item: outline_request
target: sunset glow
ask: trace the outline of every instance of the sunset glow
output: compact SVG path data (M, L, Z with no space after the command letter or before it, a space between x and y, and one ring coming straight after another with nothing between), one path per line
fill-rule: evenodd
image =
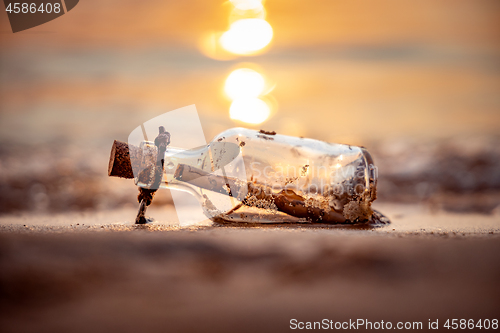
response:
M259 124L267 120L271 112L269 105L259 97L265 93L266 81L264 76L260 73L252 69L246 68L239 68L230 73L226 80L224 88L226 95L233 101L230 108L230 119L237 120L251 124Z
M241 98L236 100L231 104L230 111L230 118L234 120L238 120L246 123L253 124L259 124L265 121L269 117L270 113L270 109L266 102L258 98Z
M249 97L258 97L264 91L265 85L265 80L263 76L257 72L251 69L246 68L242 68L234 71L230 74L226 80L225 87L225 92L231 99L235 99Z
M266 47L271 41L273 37L273 30L270 24L265 20L257 18L250 18L248 19L241 19L232 23L228 31L223 33L220 39L221 46L226 50L232 53L242 55L249 55L257 52Z
M230 1L234 6L236 9L244 11L249 10L255 11L262 10L263 8L262 0L230 0Z

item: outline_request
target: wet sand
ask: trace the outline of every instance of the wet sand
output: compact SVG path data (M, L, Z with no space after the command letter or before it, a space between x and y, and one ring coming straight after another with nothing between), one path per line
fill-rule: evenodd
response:
M500 215L433 213L420 206L379 204L377 208L389 216L394 223L378 228L342 227L278 226L247 228L212 226L208 221L199 226L179 227L173 208L152 208L151 214L159 221L147 226L134 226L130 221L136 210L129 209L91 213L66 213L47 216L27 214L0 217L0 323L4 332L173 331L211 331L224 332L287 331L292 318L302 321L329 319L339 321L362 318L374 321L421 321L426 326L429 320L497 318L500 304Z

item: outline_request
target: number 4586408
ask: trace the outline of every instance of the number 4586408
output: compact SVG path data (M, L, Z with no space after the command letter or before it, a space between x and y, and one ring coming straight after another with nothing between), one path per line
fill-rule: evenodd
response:
M486 319L475 321L472 319L467 320L465 319L448 319L443 326L448 329L494 329L498 329L499 325L498 319Z
M37 4L33 3L9 3L7 7L6 6L6 11L10 13L39 13L61 13L61 4L59 3L51 4L53 3L41 3L37 8Z

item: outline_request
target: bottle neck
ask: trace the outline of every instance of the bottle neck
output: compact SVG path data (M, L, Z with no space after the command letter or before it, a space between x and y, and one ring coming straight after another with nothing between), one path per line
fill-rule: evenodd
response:
M211 173L211 164L209 150L208 146L201 147L193 149L185 149L168 146L162 158L158 159L158 149L153 142L147 141L143 141L140 146L141 152L139 163L133 163L133 171L137 187L152 188L156 172L162 172L162 178L161 187L165 187L170 182L174 181L174 175L179 165L188 165ZM162 160L162 166L157 165L159 160Z
M197 148L188 150L174 147L168 147L164 155L163 173L165 181L170 182L174 179L174 174L180 165L187 165L210 173L212 169L209 150L208 146L207 146Z
M240 147L236 144L225 142L212 142L208 145L192 149L185 149L174 147L167 147L162 159L164 164L158 167L158 149L153 142L145 141L141 143L142 154L141 161L134 169L134 174L137 186L151 189L157 172L162 172L162 179L159 187L175 188L185 186L187 181L175 176L183 169L188 170L195 173L199 172L205 179L207 174L215 173L224 176L234 176L224 171L224 167L233 162L240 155ZM246 176L243 169L241 176L246 180ZM190 182L196 187L201 185Z

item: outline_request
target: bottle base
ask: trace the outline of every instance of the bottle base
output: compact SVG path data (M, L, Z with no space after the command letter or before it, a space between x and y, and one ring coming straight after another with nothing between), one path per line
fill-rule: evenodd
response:
M252 227L267 226L312 226L316 227L327 226L341 226L369 228L385 225L390 223L390 221L385 215L378 211L373 210L373 213L369 219L364 221L352 221L346 220L345 222L337 223L328 223L319 221L312 221L305 218L297 218L281 212L263 213L261 209L245 206L243 206L236 211L229 214L222 214L210 219L216 224L228 226L228 225Z

